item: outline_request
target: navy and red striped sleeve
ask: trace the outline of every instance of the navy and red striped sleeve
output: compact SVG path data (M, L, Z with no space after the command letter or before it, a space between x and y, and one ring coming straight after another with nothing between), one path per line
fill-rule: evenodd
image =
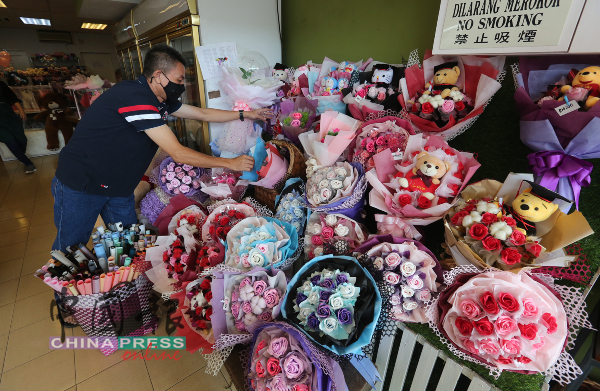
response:
M158 107L151 103L137 102L134 100L128 100L128 102L123 104L123 106L119 107L118 111L124 118L128 122L138 131L143 131L160 126L165 124ZM138 103L140 104L133 104Z

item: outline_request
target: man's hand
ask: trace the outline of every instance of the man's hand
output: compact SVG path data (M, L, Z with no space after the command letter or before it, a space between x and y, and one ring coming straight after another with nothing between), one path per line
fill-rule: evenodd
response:
M261 120L265 121L266 119L273 118L274 114L272 109L258 109L252 111L244 112L244 117L249 119L256 120Z
M229 168L234 171L249 171L253 170L254 164L254 158L250 156L246 155L242 155L236 158L229 159Z
M24 111L22 109L19 114L22 120L22 121L26 121L27 119L27 117Z

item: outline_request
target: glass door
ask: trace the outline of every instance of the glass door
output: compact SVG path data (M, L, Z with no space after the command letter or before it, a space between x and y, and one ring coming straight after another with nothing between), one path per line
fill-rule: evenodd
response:
M123 79L126 80L132 80L134 79L131 66L131 61L129 55L129 51L127 50L123 50L122 53L122 57L124 66L125 74L123 75Z
M145 61L145 56L148 51L150 48L149 42L148 44L144 45L145 46L140 46L141 57L140 59L143 66L144 59Z
M174 38L169 38L169 45L180 52L186 60L187 64L185 71L185 85L186 89L181 98L181 102L192 106L201 107L198 85L195 52L192 33ZM202 122L186 119L179 119L169 115L168 122L169 126L175 130L181 144L196 150L200 150L200 146L204 145L202 127Z
M129 53L131 57L131 61L133 69L133 78L136 79L142 74L140 60L138 55L137 46L133 46L129 48Z

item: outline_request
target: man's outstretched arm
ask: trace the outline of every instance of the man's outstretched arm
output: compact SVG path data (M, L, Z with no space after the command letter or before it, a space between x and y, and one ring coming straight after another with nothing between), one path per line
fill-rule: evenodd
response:
M188 164L196 167L211 168L221 167L230 169L234 171L251 171L254 166L254 160L251 156L243 155L233 159L229 159L211 156L195 151L180 144L176 137L166 124L161 126L145 130L146 134L161 148L178 163L183 164Z

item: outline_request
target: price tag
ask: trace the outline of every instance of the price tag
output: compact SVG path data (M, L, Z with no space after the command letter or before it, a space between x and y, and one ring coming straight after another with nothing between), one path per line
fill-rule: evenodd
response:
M359 103L360 102L364 99L363 98L357 95L356 97L355 95L355 101Z
M562 116L571 112L577 111L580 107L576 101L570 101L569 104L565 104L561 106L555 108L555 111L561 116Z
M398 151L396 152L392 152L392 156L395 161L402 160L403 156L403 152L402 151Z

